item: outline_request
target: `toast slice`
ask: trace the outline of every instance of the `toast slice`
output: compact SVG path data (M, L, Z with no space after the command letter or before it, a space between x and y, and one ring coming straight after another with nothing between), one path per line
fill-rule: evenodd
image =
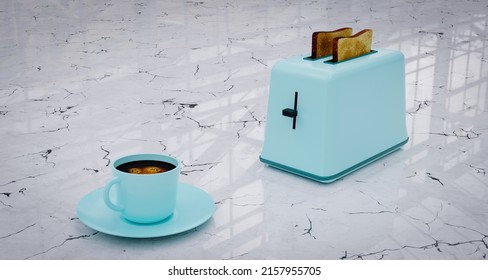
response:
M310 58L317 59L315 58L320 58L325 56L332 55L333 51L333 42L334 38L352 36L352 28L346 27L333 31L324 31L314 32L312 35L312 53Z
M373 31L370 29L366 29L359 32L352 36L348 37L341 37L333 39L333 57L332 62L340 62L352 58L366 54L371 52L371 50Z

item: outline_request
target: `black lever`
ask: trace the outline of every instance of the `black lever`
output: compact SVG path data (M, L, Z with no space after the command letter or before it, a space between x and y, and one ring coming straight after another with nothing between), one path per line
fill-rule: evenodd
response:
M297 106L298 92L295 92L294 109L287 108L282 110L282 115L288 117L293 118L293 127L291 128L295 129L296 127L296 118L298 114L297 110Z

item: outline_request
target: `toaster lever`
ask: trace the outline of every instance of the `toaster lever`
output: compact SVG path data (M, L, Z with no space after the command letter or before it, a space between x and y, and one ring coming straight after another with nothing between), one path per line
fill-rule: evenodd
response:
M289 108L285 109L284 108L282 112L283 116L292 117L290 118L295 118L297 115L297 111Z
M288 108L282 110L282 115L288 117L293 118L293 127L291 128L295 129L296 127L296 118L298 114L297 110L297 106L298 92L295 92L294 109Z

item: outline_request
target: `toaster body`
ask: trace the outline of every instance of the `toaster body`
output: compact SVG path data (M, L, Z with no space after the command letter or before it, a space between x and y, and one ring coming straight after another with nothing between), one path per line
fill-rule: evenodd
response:
M331 63L331 56L313 60L300 56L279 61L273 67L271 75L266 126L264 143L260 159L265 164L324 183L332 182L398 149L408 141L405 118L405 67L403 54L397 51L378 49L369 54L339 63Z

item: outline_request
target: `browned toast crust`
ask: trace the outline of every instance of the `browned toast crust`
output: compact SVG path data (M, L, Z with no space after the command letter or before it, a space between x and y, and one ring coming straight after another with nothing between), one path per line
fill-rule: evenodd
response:
M334 38L332 46L333 48L332 52L333 56L332 62L338 62L366 54L371 52L371 50L373 31L370 29L366 29L359 32L352 36L346 37L342 37Z
M352 36L352 28L346 27L333 31L324 31L314 32L312 35L312 51L311 58L318 58L330 55L332 55L333 51L333 42L334 38Z

